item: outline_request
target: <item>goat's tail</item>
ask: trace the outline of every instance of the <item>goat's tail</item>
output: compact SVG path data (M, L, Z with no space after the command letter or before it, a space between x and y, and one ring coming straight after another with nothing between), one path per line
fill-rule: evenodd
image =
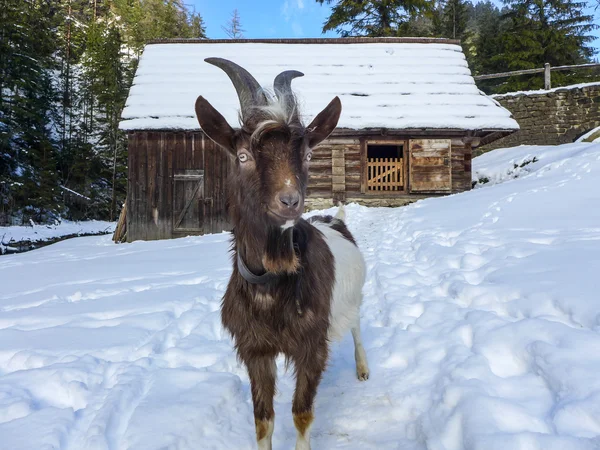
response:
M341 221L345 221L346 217L346 214L344 204L340 204L340 205L337 212L335 216L335 218L341 220Z

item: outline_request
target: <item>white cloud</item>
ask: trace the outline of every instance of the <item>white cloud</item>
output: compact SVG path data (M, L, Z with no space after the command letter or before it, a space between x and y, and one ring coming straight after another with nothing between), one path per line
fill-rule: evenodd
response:
M283 3L281 10L281 13L284 17L286 21L289 21L290 18L292 14L291 15L289 0L285 0Z
M296 15L300 13L305 10L305 5L304 0L284 0L281 9L281 13L287 22L291 19Z
M292 30L295 36L298 37L304 36L304 34L302 26L297 22L293 22L292 25Z

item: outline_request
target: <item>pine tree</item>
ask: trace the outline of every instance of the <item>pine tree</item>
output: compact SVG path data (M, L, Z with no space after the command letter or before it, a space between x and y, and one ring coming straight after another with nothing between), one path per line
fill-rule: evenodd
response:
M229 21L226 26L222 26L222 28L228 36L232 39L240 39L244 37L243 34L245 31L242 27L240 18L238 10L234 9L231 15L231 19Z
M359 35L373 37L402 35L402 27L421 12L431 8L433 3L429 0L315 0L321 4L326 3L334 5L330 16L323 26L323 32L333 30L345 37Z
M190 38L206 38L206 31L205 27L204 22L200 14L194 12L190 14L189 24L190 22L188 34Z
M91 11L88 0L61 0L58 5L59 17L56 36L57 40L57 48L54 55L59 71L55 79L55 87L59 94L57 105L57 118L54 125L58 139L58 169L62 184L77 190L79 186L70 186L72 160L80 151L82 119L81 110L81 72L79 62L85 47L85 37L86 25Z
M401 36L418 37L431 37L435 35L433 22L434 18L434 9L427 9L411 14L407 21L399 25L395 35L401 37Z
M78 219L87 218L113 218L117 215L116 206L124 197L126 185L126 138L118 129L121 112L139 55L149 39L180 37L205 37L204 25L200 15L189 10L181 0L3 0L0 9L0 224L31 220L38 222L63 217ZM92 198L89 204L73 204L61 199L61 185Z
M510 10L503 16L507 23L507 29L501 36L502 52L495 59L504 70L516 70L542 67L547 62L553 66L578 64L590 61L595 51L589 44L594 38L589 33L598 27L593 22L593 17L584 12L586 3L575 0L505 0ZM502 91L543 88L543 78L539 76L521 76L512 78L503 84ZM576 73L557 74L552 77L559 83L579 81Z
M470 10L473 6L469 1L461 0L447 0L441 9L436 10L434 14L434 29L437 36L453 39L459 39L463 42L470 38L469 25Z
M55 157L51 129L51 118L54 114L55 93L52 80L52 73L55 68L52 57L54 46L54 8L50 0L6 0L0 12L0 107L0 190L3 196L0 205L0 221L7 222L14 219L42 221L53 218L58 212L57 203L58 189L55 168Z
M89 140L93 143L93 165L87 168L94 174L86 193L92 200L91 207L95 215L107 216L113 220L116 214L117 196L124 191L123 175L125 164L125 151L124 136L118 129L120 114L125 102L127 91L125 68L123 62L121 33L115 23L97 21L90 24L87 35L86 52L82 61L84 78L86 79L86 102L90 110L89 117L91 133Z
M113 6L116 16L120 17L123 29L125 42L134 52L136 56L140 55L145 44L149 41L155 39L180 38L206 38L203 21L199 14L191 12L182 0L114 0Z
M466 57L470 65L473 65L473 54L475 51L473 43L473 34L469 25L469 20L473 10L473 6L471 2L467 0L446 0L446 2L441 4L433 13L433 29L435 37L441 37L460 40Z
M504 50L503 36L507 31L508 25L501 12L491 1L478 3L474 8L474 17L472 18L473 30L475 35L474 42L475 51L473 55L473 63L470 67L475 74L488 74L506 71L507 70L504 64L501 60L501 56ZM500 83L504 83L507 79L497 79L495 80L485 80L478 82L478 86L485 92L491 93L495 91L495 87Z

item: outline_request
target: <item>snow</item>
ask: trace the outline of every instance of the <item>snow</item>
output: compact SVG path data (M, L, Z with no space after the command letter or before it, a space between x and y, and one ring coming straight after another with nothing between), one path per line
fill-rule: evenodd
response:
M545 89L536 90L520 91L515 91L507 93L500 94L496 94L492 95L492 98L501 98L509 96L526 95L533 95L546 94L559 91L575 89L580 89L589 87L600 86L600 82L590 82L588 83L582 83L565 86L558 87L547 90Z
M600 142L600 127L597 127L592 129L578 138L575 142Z
M591 450L600 448L600 303L596 285L600 266L600 194L597 181L600 171L600 144L579 143L553 147L520 147L494 151L473 160L475 172L495 180L467 193L425 200L399 209L347 206L347 220L364 254L368 269L362 317L363 338L372 375L367 382L356 381L351 337L334 346L317 397L312 439L314 449L497 450ZM248 376L236 360L230 339L220 325L219 304L230 273L228 233L181 239L116 245L106 236L71 239L28 253L0 257L0 447L10 449L254 449L254 428ZM292 448L296 434L290 412L294 379L279 360L274 450ZM511 169L532 158L514 178Z
M90 198L73 190L61 185L58 186L63 190L80 198L87 200L91 200Z
M482 130L512 130L520 128L509 112L477 89L460 45L433 43L357 43L353 44L227 43L213 43L207 41L182 44L152 44L145 47L122 117L121 130L170 129L199 130L193 107L197 97L202 94L222 113L232 126L237 126L239 103L233 87L223 71L203 61L208 57L216 56L232 60L250 71L265 88L271 90L274 77L285 69L301 70L306 76L293 80L306 124L336 95L342 100L343 111L338 127L356 129L385 127L398 129L427 128Z
M0 255L4 249L16 243L25 241L33 243L47 241L66 236L96 234L114 232L115 223L95 220L79 222L64 220L60 222L50 225L40 225L33 223L29 226L16 226L0 227Z

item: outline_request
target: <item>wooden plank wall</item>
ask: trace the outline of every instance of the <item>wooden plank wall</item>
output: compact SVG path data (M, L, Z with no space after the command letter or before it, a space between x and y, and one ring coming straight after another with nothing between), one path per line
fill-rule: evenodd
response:
M349 138L333 137L323 142L314 153L316 161L311 161L308 196L314 198L333 198L338 194L334 191L342 185L341 180L336 179L337 183L330 183L334 176L342 174L339 170L334 167L334 155L339 159L340 151L343 150L344 161L345 195L354 198L366 195L370 198L376 198L377 194L361 194L361 182L364 175L364 158L361 141L366 141L370 138L353 139ZM470 144L465 144L462 139L452 138L451 143L451 153L452 193L462 192L471 189L471 158L472 152ZM405 139L400 137L390 137L389 140L396 141ZM372 140L382 141L382 136L373 136ZM431 139L444 139L444 136L432 136ZM405 148L405 158L409 157L407 148Z
M310 163L308 187L307 195L311 197L331 197L332 193L332 145L324 143L313 150L313 155Z
M218 232L230 229L225 208L226 202L226 188L229 159L217 146L200 132L143 132L129 133L128 164L129 179L127 203L128 210L127 219L128 241L164 239L180 236L173 232L173 175L175 171L189 169L205 171L205 189L204 216L204 233Z
M461 139L453 139L451 146L452 181L452 193L456 193L466 191L471 189L472 168L471 170L472 149L470 143L465 144Z
M226 179L230 162L227 156L200 132L155 132L145 131L129 133L129 182L127 202L128 213L127 218L128 240L149 240L176 237L173 233L173 171L186 169L205 170L204 233L219 232L230 229L226 209ZM334 137L323 142L313 153L310 169L308 196L314 198L335 198L355 197L376 198L373 194L360 194L361 182L364 175L362 160L364 156L360 139ZM461 192L471 189L471 145L463 143L462 139L453 138L451 144L452 192ZM343 187L345 191L337 192Z
M361 181L363 174L363 166L361 162L361 145L360 140L356 139L344 144L344 150L345 162L346 194L350 196L356 194L360 194L361 185Z
M331 198L339 193L360 192L361 171L360 154L360 143L359 139L333 138L323 141L313 152L313 158L310 164L308 196L314 198Z
M232 228L230 224L227 209L227 191L228 175L231 161L224 151L202 133L197 133L202 139L202 145L205 150L205 155L210 153L212 157L211 164L207 164L207 173L213 182L211 198L206 200L210 205L212 209L210 228L207 229L206 233L219 233L223 231L230 231Z

